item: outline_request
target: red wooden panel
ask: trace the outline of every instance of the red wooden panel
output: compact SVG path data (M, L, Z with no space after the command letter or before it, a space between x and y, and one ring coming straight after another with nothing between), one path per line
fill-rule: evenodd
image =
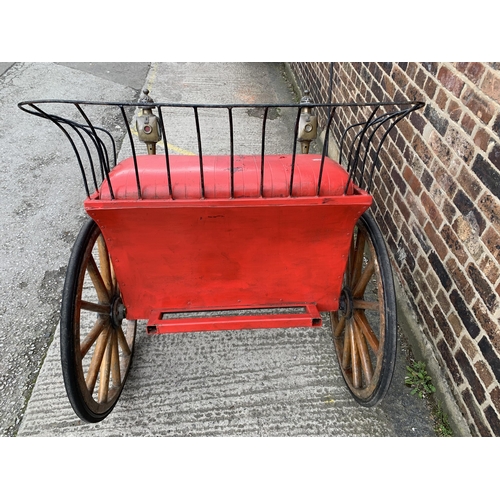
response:
M104 184L99 197L97 193L85 202L86 211L99 225L106 240L130 319L148 319L153 311L189 311L249 308L266 306L279 307L295 304L315 304L320 311L336 310L353 229L358 218L371 204L371 196L353 187L350 195L343 195L348 175L338 164L327 159L322 196L315 196L321 157L298 154L293 192L301 196L287 197L291 156L266 157L264 193L271 197L258 198L260 183L260 157L236 157L235 198L230 199L229 157L204 157L205 199L200 199L199 163L197 157L171 157L174 199L169 199L164 156L150 156L138 158L143 199L137 199L134 164L127 160L113 170L110 176L117 199L111 200Z
M222 308L268 304L315 303L320 310L337 310L340 287L355 222L372 201L368 194L327 198L290 198L274 203L264 199L241 201L235 200L175 201L87 201L86 207L89 214L99 224L107 242L128 312L133 318L148 318L152 309L175 309Z

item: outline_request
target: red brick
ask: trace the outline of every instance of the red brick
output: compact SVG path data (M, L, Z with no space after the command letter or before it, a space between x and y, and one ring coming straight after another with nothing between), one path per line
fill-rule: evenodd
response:
M450 257L445 263L445 266L453 280L464 297L467 303L470 303L475 296L475 292L470 285L467 278L454 258Z
M437 77L444 87L457 97L459 97L462 90L464 86L463 80L456 74L446 67L442 66L439 71Z
M434 226L438 229L442 225L443 219L439 209L434 202L432 198L428 195L426 191L421 192L421 198L422 204Z
M445 315L446 315L450 312L451 306L448 297L443 291L444 290L440 289L439 290L436 296L438 302Z
M457 188L456 182L447 170L437 163L433 165L433 170L434 176L436 180L439 185L448 196L448 197L452 198Z
M417 258L417 262L420 268L424 274L427 273L429 266L429 264L426 258L421 255Z
M385 90L390 98L393 99L395 91L395 87L394 83L391 78L387 75L384 75L383 82Z
M446 224L442 229L441 233L445 241L452 252L462 265L467 261L468 257L466 253L462 244L454 231L450 226Z
M464 92L462 97L462 101L468 109L484 123L487 124L489 123L493 116L495 111L493 105L489 103L484 99L471 88L467 88Z
M398 192L394 192L394 200L400 211L405 220L409 220L411 213L409 210L405 200L404 200Z
M478 202L478 206L487 219L499 233L500 231L500 203L497 198L488 193L487 193L481 197Z
M438 133L432 132L429 139L429 145L432 150L445 165L448 164L451 159L451 152L450 148L446 145L440 137Z
M482 128L477 131L477 132L474 137L474 144L478 147L484 151L488 150L487 149L490 138L490 136L486 129Z
M460 172L458 179L459 183L472 200L476 200L478 196L482 189L481 186L474 176L471 174L469 168L463 167Z
M473 131L476 124L475 120L468 114L464 114L461 121L461 125L464 131L468 133L470 135Z
M471 360L474 360L479 353L479 350L476 343L470 339L470 337L464 335L461 339L460 342L466 353Z
M448 106L447 111L450 118L454 121L458 123L462 114L462 109L461 104L457 101L453 99L454 100L450 100Z
M442 260L447 256L448 252L448 247L443 241L434 228L434 226L428 221L426 225L425 223L424 231L427 236L431 242L436 252Z
M422 189L422 185L418 178L414 175L411 169L407 166L405 166L403 172L403 176L412 190L417 196L421 193Z
M483 64L479 62L472 62L467 65L465 72L466 75L473 83L478 84L485 70L485 68Z
M485 76L485 77L481 86L481 90L487 95L495 101L500 103L500 77L499 77L490 71L488 71Z
M493 227L489 227L482 236L482 240L495 259L500 263L500 235L495 231Z
M405 90L408 83L408 79L404 72L398 67L396 65L393 70L392 77L394 81L404 93Z
M498 349L500 346L500 330L495 319L492 319L492 317L481 300L479 298L473 305L472 309L476 318L479 322L482 327L488 334L493 340L494 346Z
M494 379L489 369L487 364L481 360L478 360L474 365L475 370L485 387L488 387L494 380Z
M500 266L487 255L484 255L480 263L480 267L485 275L492 284L495 284L500 277Z
M459 318L456 314L452 312L448 317L448 320L450 324L455 332L458 338L459 335L460 336L463 330L463 326Z
M433 98L437 88L437 84L434 79L428 77L424 85L424 90L427 95L431 100Z
M444 110L448 101L448 97L446 93L443 89L440 88L436 96L435 101L441 110Z
M470 62L456 62L458 63L454 63L454 65L457 69L463 73L465 73L467 67L469 63Z
M468 164L472 160L474 153L474 146L463 133L456 127L451 126L450 128L449 126L445 135L445 141L452 149L458 157Z
M490 396L493 403L499 412L500 410L500 389L497 385L490 393Z
M456 209L452 203L447 199L445 198L443 201L442 212L443 214L446 218L449 223L452 224L455 216L456 214Z

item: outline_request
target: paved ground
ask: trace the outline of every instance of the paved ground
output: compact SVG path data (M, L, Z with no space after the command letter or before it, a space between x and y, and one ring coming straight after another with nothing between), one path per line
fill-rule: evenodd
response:
M317 328L211 332L147 337L142 323L139 330L131 373L118 405L106 420L96 425L83 424L73 413L65 394L60 368L58 330L51 344L21 422L18 436L271 436L434 436L431 419L426 407L404 387L405 355L400 349L395 378L388 397L380 406L370 409L362 408L353 401L343 383L327 328ZM294 98L280 66L275 64L195 64L153 63L144 81L156 101L209 102L288 102ZM136 90L119 82L125 73L115 78L101 67L89 77L88 68L69 64L63 69L76 78L96 79L105 90L91 98L130 100ZM67 261L67 243L55 258L50 243L42 240L37 246L37 252L46 256L45 268L57 271L58 281ZM71 221L66 240L72 242L81 214L75 206L82 200L67 200L63 197L59 203L69 203ZM31 98L53 97L54 93L49 87L33 85L29 93ZM40 130L30 131L30 142L43 153L44 132L40 123ZM56 159L37 160L30 156L32 168ZM278 135L286 129L277 119L273 124ZM42 74L36 66L22 69L33 72L33 78ZM25 256L26 268L37 254L33 253ZM62 231L66 219L62 211L59 216ZM47 64L48 71L60 71L60 67ZM24 281L15 275L10 286ZM75 97L88 99L90 93Z

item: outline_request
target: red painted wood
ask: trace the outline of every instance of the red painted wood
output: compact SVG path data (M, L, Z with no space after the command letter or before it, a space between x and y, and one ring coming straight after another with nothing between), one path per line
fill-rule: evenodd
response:
M152 311L149 320L147 327L148 334L160 334L184 332L205 331L232 330L259 328L267 329L272 328L304 327L321 326L322 322L321 316L317 308L314 304L290 304L286 307L296 308L300 307L306 310L302 313L283 313L248 315L218 316L189 317L162 319L163 315L166 311L160 310ZM264 310L270 307L265 305Z
M99 225L106 240L130 319L148 319L152 310L217 310L297 303L316 304L319 311L336 310L353 229L358 218L371 205L371 196L356 188L353 195L329 194L320 197L314 196L262 198L258 197L189 199L121 199L115 200L92 198L85 202L86 211ZM303 177L317 175L317 164L312 161L309 166L303 162ZM330 183L333 191L348 180L344 170L340 170L341 180ZM134 184L135 174L129 169L122 186ZM279 181L273 192L286 192L286 180ZM246 187L247 192L254 192L259 181L256 177L254 185ZM188 186L187 193L196 192L196 186ZM154 163L158 169L164 170L164 163ZM113 170L111 183L115 185ZM199 182L194 175L192 183ZM163 175L157 172L151 177Z

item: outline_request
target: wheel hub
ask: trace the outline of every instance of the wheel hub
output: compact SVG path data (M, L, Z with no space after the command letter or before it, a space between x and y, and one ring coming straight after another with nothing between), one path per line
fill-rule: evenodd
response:
M120 326L125 317L126 312L125 307L120 297L118 296L113 299L111 306L111 323L116 327Z
M339 300L339 310L342 312L346 319L350 319L353 314L353 299L351 290L347 287L344 287L341 293Z

